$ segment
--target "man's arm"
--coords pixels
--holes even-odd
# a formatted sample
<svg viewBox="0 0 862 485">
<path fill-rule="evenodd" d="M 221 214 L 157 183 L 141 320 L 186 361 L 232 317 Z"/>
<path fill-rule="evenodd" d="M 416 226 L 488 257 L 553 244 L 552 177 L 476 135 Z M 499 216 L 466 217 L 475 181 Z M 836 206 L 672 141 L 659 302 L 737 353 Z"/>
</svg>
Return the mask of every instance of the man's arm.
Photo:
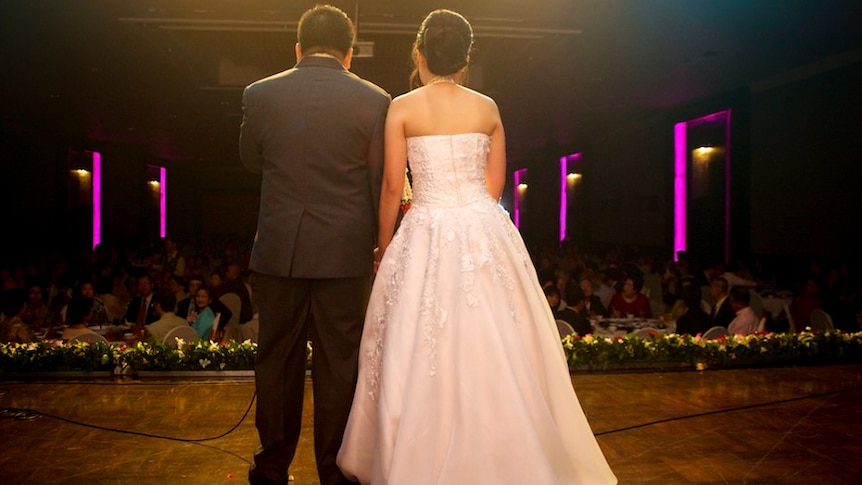
<svg viewBox="0 0 862 485">
<path fill-rule="evenodd" d="M 262 155 L 262 148 L 259 142 L 260 125 L 259 116 L 255 112 L 255 108 L 250 91 L 251 85 L 244 90 L 242 101 L 243 118 L 240 130 L 239 149 L 240 159 L 247 170 L 256 173 L 261 173 L 263 160 Z"/>
</svg>

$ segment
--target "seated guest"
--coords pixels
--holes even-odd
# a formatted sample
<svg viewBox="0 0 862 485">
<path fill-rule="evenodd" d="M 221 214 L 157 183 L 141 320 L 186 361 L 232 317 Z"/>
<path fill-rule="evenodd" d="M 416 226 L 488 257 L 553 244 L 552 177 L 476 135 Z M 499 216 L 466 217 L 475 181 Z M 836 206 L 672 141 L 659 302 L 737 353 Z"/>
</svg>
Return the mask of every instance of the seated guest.
<svg viewBox="0 0 862 485">
<path fill-rule="evenodd" d="M 93 284 L 85 281 L 76 288 L 73 298 L 85 298 L 93 300 L 93 306 L 90 321 L 94 324 L 100 324 L 108 322 L 106 308 L 102 299 L 96 296 Z M 64 323 L 68 322 L 67 318 L 68 308 L 68 303 L 61 311 L 61 316 L 60 320 Z"/>
<path fill-rule="evenodd" d="M 570 324 L 578 335 L 582 336 L 593 333 L 593 329 L 591 324 L 584 312 L 586 300 L 584 293 L 579 287 L 571 285 L 567 293 L 569 300 L 569 304 L 566 308 L 555 313 L 555 318 L 563 320 Z"/>
<path fill-rule="evenodd" d="M 583 309 L 580 311 L 582 315 L 588 318 L 593 317 L 605 317 L 609 316 L 609 312 L 598 295 L 594 293 L 592 280 L 588 277 L 582 277 L 579 282 L 579 287 L 584 297 L 584 302 Z M 576 291 L 571 289 L 566 293 Z"/>
<path fill-rule="evenodd" d="M 225 284 L 225 273 L 224 269 L 220 267 L 215 267 L 211 273 L 209 283 L 212 298 L 216 300 L 228 291 Z"/>
<path fill-rule="evenodd" d="M 604 308 L 608 308 L 613 297 L 616 293 L 616 285 L 620 278 L 619 271 L 613 268 L 606 269 L 606 271 L 599 273 L 597 280 L 599 285 L 594 290 L 594 294 L 598 296 Z"/>
<path fill-rule="evenodd" d="M 180 317 L 185 319 L 191 326 L 197 319 L 199 309 L 197 307 L 195 303 L 199 289 L 205 286 L 203 277 L 199 276 L 191 276 L 188 281 L 189 297 L 178 302 L 175 314 Z M 229 322 L 232 316 L 232 312 L 224 303 L 217 299 L 211 297 L 210 306 L 214 314 L 220 314 L 219 325 L 221 328 Z M 209 294 L 212 295 L 211 289 Z"/>
<path fill-rule="evenodd" d="M 812 312 L 822 307 L 822 301 L 820 295 L 819 285 L 814 277 L 810 277 L 806 280 L 804 292 L 794 299 L 789 308 L 796 332 L 800 332 L 810 325 L 810 317 Z"/>
<path fill-rule="evenodd" d="M 142 327 L 155 321 L 157 317 L 152 307 L 152 301 L 154 288 L 154 283 L 152 278 L 148 273 L 143 273 L 137 278 L 136 283 L 138 295 L 130 301 L 125 317 L 125 321 L 136 325 Z"/>
<path fill-rule="evenodd" d="M 178 301 L 175 313 L 178 316 L 187 320 L 190 324 L 194 322 L 197 316 L 194 302 L 197 292 L 197 290 L 204 286 L 204 280 L 202 276 L 194 275 L 188 278 L 187 287 L 188 285 L 188 297 L 178 300 Z"/>
<path fill-rule="evenodd" d="M 687 287 L 694 286 L 694 278 L 690 276 L 685 276 L 680 279 L 680 295 L 675 299 L 673 304 L 667 312 L 663 316 L 664 321 L 676 322 L 682 315 L 686 313 L 689 307 L 685 301 L 684 295 Z M 702 295 L 700 290 L 698 288 L 698 305 L 700 308 L 700 298 Z"/>
<path fill-rule="evenodd" d="M 230 263 L 227 267 L 225 274 L 226 281 L 224 285 L 226 293 L 234 293 L 239 296 L 241 304 L 240 308 L 239 323 L 244 324 L 252 320 L 254 311 L 253 311 L 251 299 L 247 288 L 242 277 L 242 269 L 240 265 L 236 263 Z"/>
<path fill-rule="evenodd" d="M 626 277 L 619 291 L 615 293 L 608 308 L 612 316 L 617 318 L 631 315 L 635 318 L 652 318 L 651 306 L 648 298 L 640 292 L 643 284 L 642 280 L 631 277 Z"/>
<path fill-rule="evenodd" d="M 676 319 L 676 333 L 681 335 L 685 334 L 694 335 L 702 334 L 713 326 L 711 317 L 702 308 L 700 304 L 702 292 L 693 282 L 689 285 L 685 285 L 681 287 L 681 301 L 685 309 L 684 313 Z"/>
<path fill-rule="evenodd" d="M 184 319 L 176 315 L 173 311 L 176 305 L 176 297 L 174 292 L 168 289 L 164 289 L 154 294 L 153 302 L 155 313 L 160 318 L 146 327 L 147 341 L 162 343 L 167 333 L 175 328 L 189 326 L 188 322 Z"/>
<path fill-rule="evenodd" d="M 728 299 L 729 285 L 726 279 L 720 276 L 712 279 L 709 288 L 709 294 L 715 303 L 712 308 L 711 316 L 714 326 L 721 326 L 728 327 L 730 323 L 735 317 L 735 311 L 730 307 Z"/>
<path fill-rule="evenodd" d="M 203 340 L 207 340 L 214 339 L 218 329 L 214 329 L 214 323 L 216 315 L 211 306 L 213 300 L 211 291 L 209 287 L 204 286 L 197 290 L 195 301 L 196 318 L 192 325 L 199 337 Z M 219 325 L 222 326 L 221 319 L 228 319 L 221 315 Z"/>
<path fill-rule="evenodd" d="M 69 302 L 66 313 L 67 328 L 62 332 L 61 339 L 64 341 L 68 341 L 73 338 L 82 335 L 97 334 L 87 328 L 91 321 L 93 306 L 93 299 L 79 296 L 75 296 Z"/>
<path fill-rule="evenodd" d="M 26 297 L 23 289 L 12 288 L 0 292 L 0 342 L 7 343 L 28 343 L 33 341 L 33 335 L 26 323 L 23 322 L 20 316 L 24 309 Z"/>
<path fill-rule="evenodd" d="M 728 298 L 730 306 L 735 311 L 735 316 L 728 327 L 728 334 L 748 335 L 756 331 L 759 321 L 758 317 L 750 307 L 750 290 L 746 287 L 733 287 Z"/>
<path fill-rule="evenodd" d="M 174 292 L 175 296 L 175 301 L 178 302 L 183 300 L 189 296 L 186 292 L 186 286 L 183 277 L 176 275 L 172 275 L 168 277 L 165 287 Z"/>
<path fill-rule="evenodd" d="M 41 284 L 37 283 L 31 283 L 27 285 L 27 298 L 25 306 L 20 316 L 21 320 L 30 327 L 32 332 L 37 332 L 48 329 L 53 322 L 53 313 L 45 302 L 44 293 Z"/>
</svg>

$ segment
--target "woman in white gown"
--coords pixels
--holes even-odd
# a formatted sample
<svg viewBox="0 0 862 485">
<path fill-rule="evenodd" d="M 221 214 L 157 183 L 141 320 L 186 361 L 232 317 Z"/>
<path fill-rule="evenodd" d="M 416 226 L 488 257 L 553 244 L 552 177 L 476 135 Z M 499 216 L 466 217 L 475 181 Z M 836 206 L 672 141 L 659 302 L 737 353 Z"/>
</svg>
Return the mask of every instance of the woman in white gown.
<svg viewBox="0 0 862 485">
<path fill-rule="evenodd" d="M 595 439 L 574 392 L 556 326 L 521 237 L 497 201 L 503 190 L 506 166 L 504 132 L 497 106 L 492 99 L 460 85 L 472 43 L 472 28 L 460 14 L 438 9 L 424 19 L 414 47 L 414 57 L 423 86 L 393 100 L 386 122 L 384 180 L 380 199 L 378 257 L 382 256 L 369 303 L 359 357 L 359 380 L 338 461 L 345 475 L 366 485 L 605 484 L 617 482 Z M 413 204 L 393 237 L 408 159 L 413 177 Z"/>
</svg>

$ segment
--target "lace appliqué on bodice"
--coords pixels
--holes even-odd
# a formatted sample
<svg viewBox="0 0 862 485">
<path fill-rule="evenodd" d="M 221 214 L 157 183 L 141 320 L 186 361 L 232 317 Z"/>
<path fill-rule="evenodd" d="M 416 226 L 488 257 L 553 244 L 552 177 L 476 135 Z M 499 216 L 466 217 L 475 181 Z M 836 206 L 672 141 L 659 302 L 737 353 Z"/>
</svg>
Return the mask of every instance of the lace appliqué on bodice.
<svg viewBox="0 0 862 485">
<path fill-rule="evenodd" d="M 463 135 L 414 137 L 408 139 L 408 158 L 413 179 L 413 199 L 411 208 L 404 218 L 382 262 L 375 285 L 383 285 L 382 305 L 371 303 L 369 319 L 365 322 L 373 336 L 364 356 L 368 364 L 366 375 L 369 393 L 374 398 L 379 386 L 381 360 L 387 326 L 405 324 L 390 318 L 404 291 L 420 291 L 419 306 L 412 314 L 421 332 L 430 377 L 434 376 L 437 368 L 438 333 L 449 324 L 468 325 L 472 322 L 449 322 L 449 308 L 465 303 L 469 308 L 488 303 L 476 289 L 476 277 L 491 278 L 500 291 L 512 292 L 515 286 L 513 278 L 503 263 L 512 254 L 505 247 L 520 243 L 520 237 L 503 209 L 488 194 L 485 185 L 485 168 L 490 142 L 488 135 L 472 133 Z M 441 288 L 457 283 L 457 297 L 463 299 L 461 303 L 441 300 Z M 440 281 L 441 264 L 448 269 L 454 264 L 458 267 L 459 281 Z M 406 273 L 414 268 L 424 268 L 420 285 L 405 286 L 410 278 Z M 528 255 L 523 254 L 517 263 L 532 269 Z M 518 325 L 514 307 L 510 305 L 509 311 L 513 324 Z"/>
</svg>

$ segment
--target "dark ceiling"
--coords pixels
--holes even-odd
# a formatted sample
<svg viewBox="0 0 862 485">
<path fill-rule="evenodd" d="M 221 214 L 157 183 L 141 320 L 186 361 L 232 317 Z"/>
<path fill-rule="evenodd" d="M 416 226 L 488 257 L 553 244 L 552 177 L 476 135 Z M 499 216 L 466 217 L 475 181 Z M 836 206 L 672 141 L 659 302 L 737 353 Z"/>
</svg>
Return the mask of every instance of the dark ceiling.
<svg viewBox="0 0 862 485">
<path fill-rule="evenodd" d="M 358 22 L 358 39 L 374 43 L 373 57 L 355 59 L 353 71 L 397 95 L 407 90 L 410 45 L 421 18 L 431 9 L 444 6 L 460 11 L 473 23 L 476 34 L 471 84 L 498 100 L 507 128 L 510 158 L 524 157 L 551 140 L 560 146 L 584 144 L 615 123 L 742 87 L 762 88 L 807 70 L 838 66 L 862 60 L 862 4 L 857 0 L 474 0 L 444 3 L 424 0 L 333 1 Z M 9 125 L 45 127 L 81 144 L 125 146 L 154 159 L 225 166 L 237 163 L 236 143 L 241 116 L 240 95 L 245 84 L 293 65 L 296 20 L 313 1 L 262 0 L 3 0 L 0 9 L 4 99 L 2 113 Z"/>
</svg>

